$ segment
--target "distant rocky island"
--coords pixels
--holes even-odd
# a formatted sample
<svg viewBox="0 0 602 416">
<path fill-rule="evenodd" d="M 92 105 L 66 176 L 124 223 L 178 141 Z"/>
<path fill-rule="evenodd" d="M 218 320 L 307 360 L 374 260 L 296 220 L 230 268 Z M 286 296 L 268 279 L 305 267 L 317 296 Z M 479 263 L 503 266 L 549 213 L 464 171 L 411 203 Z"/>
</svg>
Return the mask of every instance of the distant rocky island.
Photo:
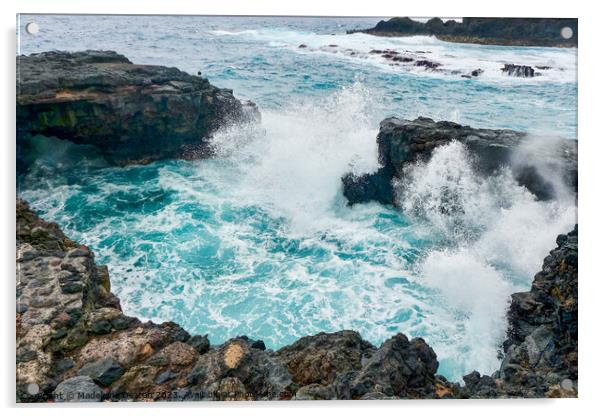
<svg viewBox="0 0 602 416">
<path fill-rule="evenodd" d="M 465 43 L 500 45 L 525 46 L 565 47 L 576 47 L 578 43 L 578 20 L 571 18 L 478 18 L 466 17 L 460 22 L 453 20 L 444 21 L 439 18 L 433 18 L 424 23 L 405 17 L 395 17 L 386 21 L 382 20 L 375 27 L 367 29 L 348 31 L 348 33 L 360 32 L 380 36 L 400 36 L 431 35 L 445 41 Z M 562 28 L 571 28 L 572 35 L 567 39 L 561 35 Z"/>
</svg>

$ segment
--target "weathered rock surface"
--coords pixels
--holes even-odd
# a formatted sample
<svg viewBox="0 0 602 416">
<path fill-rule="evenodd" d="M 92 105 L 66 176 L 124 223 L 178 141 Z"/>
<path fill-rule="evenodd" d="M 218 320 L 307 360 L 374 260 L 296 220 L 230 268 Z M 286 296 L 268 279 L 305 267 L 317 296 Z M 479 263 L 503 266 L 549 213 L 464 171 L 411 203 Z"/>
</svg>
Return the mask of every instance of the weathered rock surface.
<svg viewBox="0 0 602 416">
<path fill-rule="evenodd" d="M 258 112 L 252 103 L 243 103 L 234 97 L 231 90 L 217 88 L 204 78 L 187 74 L 175 68 L 151 65 L 136 65 L 123 56 L 111 51 L 62 52 L 52 51 L 17 57 L 17 171 L 26 169 L 28 163 L 29 137 L 38 134 L 96 146 L 111 160 L 119 164 L 140 163 L 171 157 L 198 158 L 209 154 L 208 137 L 220 126 L 235 120 L 245 120 L 257 116 Z"/>
<path fill-rule="evenodd" d="M 465 377 L 465 387 L 437 375 L 438 361 L 434 352 L 422 338 L 410 339 L 399 333 L 377 348 L 364 340 L 357 332 L 348 330 L 305 337 L 277 351 L 268 350 L 262 341 L 241 336 L 212 347 L 205 336 L 191 336 L 175 323 L 143 323 L 122 313 L 117 298 L 111 293 L 107 267 L 96 265 L 92 251 L 67 238 L 56 224 L 43 221 L 18 198 L 16 215 L 17 283 L 16 339 L 17 373 L 17 400 L 23 402 L 60 401 L 92 401 L 271 400 L 294 400 L 436 398 L 500 397 L 569 397 L 577 394 L 577 231 L 558 238 L 559 247 L 546 258 L 542 272 L 537 275 L 530 293 L 514 294 L 509 317 L 510 326 L 505 359 L 500 370 L 490 377 L 472 373 Z"/>
<path fill-rule="evenodd" d="M 542 270 L 536 274 L 530 292 L 514 293 L 508 315 L 508 337 L 504 344 L 505 357 L 499 371 L 491 377 L 481 377 L 476 372 L 465 377 L 466 387 L 469 397 L 573 397 L 577 396 L 578 378 L 578 341 L 578 230 L 576 225 L 574 230 L 557 238 L 557 246 L 544 260 Z"/>
<path fill-rule="evenodd" d="M 348 33 L 360 32 L 380 36 L 400 36 L 433 35 L 442 40 L 454 42 L 484 44 L 505 45 L 566 47 L 577 46 L 578 40 L 578 19 L 564 18 L 486 18 L 464 17 L 461 22 L 450 20 L 444 22 L 439 18 L 433 18 L 424 23 L 405 17 L 395 17 L 385 21 L 381 21 L 374 27 L 369 29 L 349 31 Z M 572 36 L 566 40 L 561 34 L 561 30 L 566 27 L 571 28 Z"/>
<path fill-rule="evenodd" d="M 54 391 L 54 400 L 57 402 L 98 402 L 102 401 L 103 392 L 101 388 L 96 385 L 90 377 L 84 376 L 78 376 L 76 377 L 70 378 L 60 383 Z"/>
<path fill-rule="evenodd" d="M 342 331 L 332 334 L 322 333 L 309 337 L 305 337 L 278 351 L 279 358 L 286 363 L 296 383 L 303 385 L 333 383 L 339 374 L 360 370 L 365 360 L 372 356 L 376 348 L 362 339 L 356 331 Z"/>
<path fill-rule="evenodd" d="M 560 180 L 576 192 L 577 188 L 577 141 L 551 138 L 546 138 L 545 146 L 520 147 L 528 139 L 525 133 L 508 130 L 476 129 L 451 122 L 444 121 L 436 122 L 428 118 L 420 117 L 412 121 L 393 118 L 388 118 L 382 121 L 377 139 L 380 163 L 382 167 L 375 173 L 359 176 L 349 174 L 343 177 L 344 193 L 350 204 L 375 201 L 387 204 L 395 204 L 395 197 L 391 182 L 393 178 L 402 178 L 405 167 L 419 160 L 428 161 L 434 149 L 439 146 L 447 144 L 455 140 L 463 143 L 476 158 L 477 168 L 484 174 L 488 175 L 505 166 L 510 167 L 516 180 L 540 199 L 545 200 L 555 197 L 556 193 L 553 180 L 540 172 L 542 168 L 547 172 L 560 173 Z"/>
</svg>

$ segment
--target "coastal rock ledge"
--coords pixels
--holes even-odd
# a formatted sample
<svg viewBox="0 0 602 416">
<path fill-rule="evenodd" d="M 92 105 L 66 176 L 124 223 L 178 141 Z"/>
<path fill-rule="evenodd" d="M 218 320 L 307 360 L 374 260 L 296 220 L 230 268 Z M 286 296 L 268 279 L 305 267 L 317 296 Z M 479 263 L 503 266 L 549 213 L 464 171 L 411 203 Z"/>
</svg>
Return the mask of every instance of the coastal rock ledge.
<svg viewBox="0 0 602 416">
<path fill-rule="evenodd" d="M 113 51 L 89 51 L 80 52 L 51 51 L 17 57 L 17 170 L 26 169 L 31 135 L 43 135 L 95 146 L 110 160 L 118 164 L 146 163 L 159 159 L 176 157 L 197 158 L 210 153 L 207 137 L 219 127 L 231 121 L 259 117 L 255 104 L 236 100 L 231 90 L 217 88 L 200 76 L 190 75 L 175 68 L 153 65 L 138 65 Z"/>
<path fill-rule="evenodd" d="M 557 239 L 558 246 L 545 260 L 543 269 L 535 278 L 531 292 L 513 294 L 509 316 L 510 330 L 505 346 L 505 359 L 499 371 L 488 377 L 473 373 L 465 376 L 465 386 L 448 381 L 437 373 L 438 363 L 435 353 L 422 338 L 410 339 L 399 333 L 377 347 L 362 339 L 357 332 L 348 330 L 305 337 L 277 351 L 267 349 L 262 341 L 240 336 L 216 346 L 210 345 L 207 336 L 191 335 L 174 322 L 158 324 L 123 315 L 118 297 L 112 294 L 107 266 L 96 265 L 92 251 L 66 237 L 57 225 L 41 220 L 21 198 L 16 201 L 17 300 L 16 305 L 16 368 L 17 402 L 212 400 L 278 400 L 516 397 L 573 397 L 577 395 L 577 229 Z"/>
<path fill-rule="evenodd" d="M 577 140 L 548 137 L 529 137 L 526 133 L 509 130 L 487 129 L 477 129 L 447 121 L 436 122 L 430 118 L 419 117 L 414 120 L 408 120 L 391 117 L 382 120 L 377 138 L 378 157 L 381 168 L 372 174 L 361 175 L 347 174 L 342 178 L 344 195 L 350 205 L 372 201 L 397 205 L 393 181 L 404 177 L 404 169 L 419 161 L 428 162 L 435 149 L 455 141 L 463 144 L 471 154 L 475 167 L 480 174 L 489 175 L 496 173 L 499 169 L 508 167 L 519 184 L 525 187 L 540 200 L 548 200 L 557 197 L 558 186 L 561 182 L 567 190 L 576 194 L 578 182 L 577 167 Z"/>
</svg>

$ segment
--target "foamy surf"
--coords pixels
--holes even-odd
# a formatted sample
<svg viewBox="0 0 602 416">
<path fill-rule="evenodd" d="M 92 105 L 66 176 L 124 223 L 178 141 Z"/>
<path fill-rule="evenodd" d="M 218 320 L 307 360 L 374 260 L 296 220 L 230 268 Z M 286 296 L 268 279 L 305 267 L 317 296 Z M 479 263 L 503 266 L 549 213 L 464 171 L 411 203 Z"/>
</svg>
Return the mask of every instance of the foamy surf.
<svg viewBox="0 0 602 416">
<path fill-rule="evenodd" d="M 523 83 L 538 83 L 547 82 L 570 83 L 575 81 L 577 52 L 575 48 L 514 47 L 462 44 L 442 41 L 432 36 L 380 37 L 361 33 L 347 34 L 336 33 L 328 34 L 320 34 L 279 29 L 260 29 L 231 32 L 225 31 L 209 31 L 216 36 L 245 36 L 277 48 L 286 48 L 301 54 L 318 54 L 330 56 L 363 65 L 368 65 L 387 71 L 402 71 L 422 75 L 438 77 L 452 77 L 460 79 L 476 70 L 482 71 L 479 76 L 471 77 L 471 81 L 519 85 Z M 510 76 L 502 71 L 505 64 L 526 65 L 535 68 L 537 76 L 530 78 L 522 78 Z M 374 51 L 390 51 L 404 55 L 413 61 L 400 63 L 382 57 L 382 54 L 375 54 Z M 426 60 L 441 65 L 435 70 L 415 65 L 416 61 Z"/>
<path fill-rule="evenodd" d="M 43 158 L 28 178 L 35 183 L 41 174 L 49 178 L 46 186 L 23 190 L 22 196 L 49 219 L 59 222 L 70 236 L 95 248 L 101 262 L 109 264 L 113 284 L 126 312 L 155 321 L 175 320 L 194 333 L 209 333 L 213 344 L 243 334 L 262 339 L 274 349 L 307 334 L 353 328 L 376 345 L 397 332 L 424 337 L 438 354 L 442 374 L 456 380 L 472 368 L 487 373 L 496 367 L 497 353 L 506 327 L 505 310 L 511 292 L 526 289 L 556 235 L 569 229 L 574 222 L 574 208 L 569 202 L 539 203 L 509 175 L 481 179 L 473 172 L 468 153 L 457 143 L 438 149 L 430 163 L 409 168 L 400 203 L 404 212 L 373 204 L 349 208 L 341 194 L 341 176 L 347 172 L 366 173 L 378 168 L 375 139 L 376 131 L 370 112 L 375 97 L 360 82 L 318 102 L 308 98 L 280 110 L 264 110 L 261 125 L 233 126 L 216 134 L 213 144 L 218 156 L 212 160 L 159 162 L 146 166 L 99 169 L 79 158 L 64 157 L 58 167 Z M 454 203 L 443 216 L 440 204 L 448 203 L 450 194 Z M 61 180 L 57 169 L 69 178 L 72 172 L 78 179 Z"/>
</svg>

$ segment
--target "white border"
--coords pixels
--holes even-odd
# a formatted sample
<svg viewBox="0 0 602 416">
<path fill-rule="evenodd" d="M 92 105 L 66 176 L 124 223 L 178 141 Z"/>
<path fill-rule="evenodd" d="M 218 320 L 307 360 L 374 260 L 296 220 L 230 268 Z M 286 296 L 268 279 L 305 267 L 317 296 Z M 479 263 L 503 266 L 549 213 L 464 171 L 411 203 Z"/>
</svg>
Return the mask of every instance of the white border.
<svg viewBox="0 0 602 416">
<path fill-rule="evenodd" d="M 5 302 L 1 305 L 4 340 L 1 344 L 3 363 L 0 384 L 3 405 L 12 413 L 36 414 L 40 411 L 57 414 L 106 414 L 106 408 L 118 415 L 142 411 L 148 414 L 163 414 L 171 412 L 170 405 L 118 404 L 80 409 L 69 406 L 14 406 L 14 236 L 15 167 L 14 146 L 15 122 L 15 13 L 69 13 L 281 15 L 378 16 L 441 16 L 579 17 L 579 200 L 580 244 L 581 248 L 579 282 L 580 291 L 579 388 L 580 398 L 571 400 L 437 401 L 303 403 L 206 403 L 178 406 L 178 414 L 226 413 L 237 414 L 250 410 L 268 414 L 304 414 L 325 411 L 354 415 L 374 411 L 381 413 L 430 412 L 448 415 L 467 414 L 491 415 L 530 412 L 565 415 L 591 411 L 601 403 L 601 312 L 597 307 L 602 301 L 602 278 L 596 258 L 600 257 L 601 203 L 598 180 L 602 178 L 600 170 L 602 156 L 600 115 L 601 83 L 602 69 L 599 43 L 601 39 L 602 16 L 592 2 L 544 1 L 505 0 L 494 2 L 462 0 L 446 1 L 401 1 L 369 0 L 364 2 L 313 0 L 213 0 L 208 1 L 172 0 L 161 2 L 130 0 L 69 1 L 65 0 L 23 0 L 17 3 L 2 2 L 2 37 L 4 54 L 2 61 L 3 96 L 0 100 L 3 134 L 0 140 L 3 159 L 1 189 L 4 239 L 0 255 L 2 259 Z"/>
</svg>

